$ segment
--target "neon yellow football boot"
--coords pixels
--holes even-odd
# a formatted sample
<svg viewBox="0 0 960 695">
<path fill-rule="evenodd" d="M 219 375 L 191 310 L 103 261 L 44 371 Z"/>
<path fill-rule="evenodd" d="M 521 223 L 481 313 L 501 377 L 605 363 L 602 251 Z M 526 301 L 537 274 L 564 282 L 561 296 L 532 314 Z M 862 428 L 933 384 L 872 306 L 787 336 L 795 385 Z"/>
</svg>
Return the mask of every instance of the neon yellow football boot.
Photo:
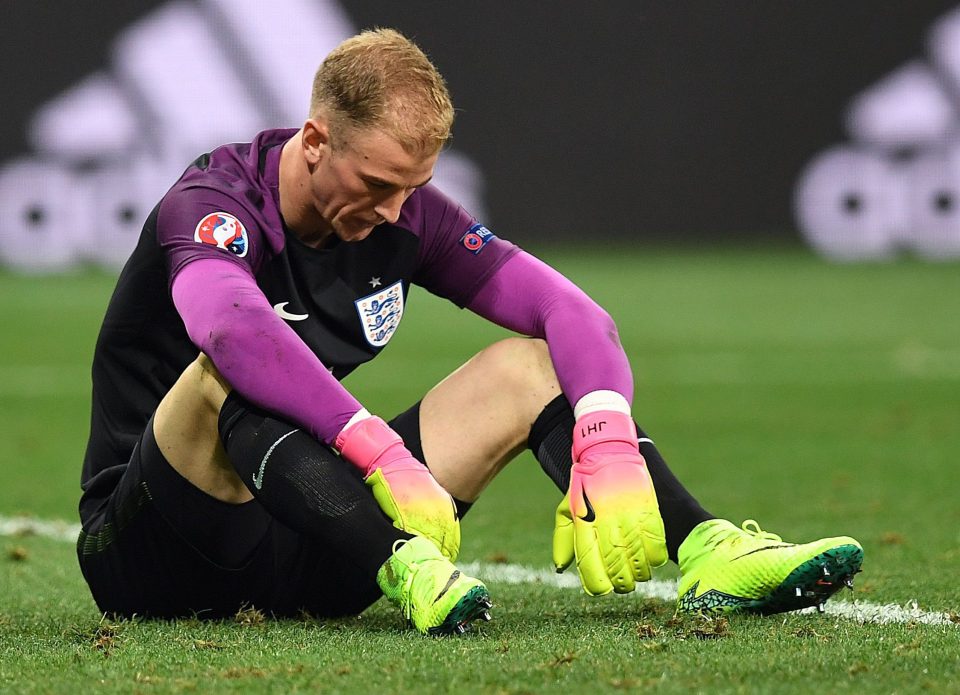
<svg viewBox="0 0 960 695">
<path fill-rule="evenodd" d="M 442 554 L 434 543 L 426 537 L 417 536 L 409 540 L 396 542 L 393 553 L 378 571 L 377 581 L 385 596 L 402 610 L 405 616 L 420 633 L 438 636 L 464 634 L 473 619 L 491 620 L 489 610 L 492 606 L 485 584 L 476 579 L 463 574 Z"/>
<path fill-rule="evenodd" d="M 803 544 L 786 543 L 778 536 L 761 530 L 756 521 L 746 520 L 740 529 L 726 520 L 716 519 L 698 524 L 677 550 L 681 573 L 677 606 L 679 611 L 716 613 L 737 611 L 770 614 L 817 606 L 822 610 L 823 603 L 844 585 L 852 589 L 854 575 L 860 570 L 864 554 L 861 545 L 851 537 L 834 537 Z"/>
</svg>

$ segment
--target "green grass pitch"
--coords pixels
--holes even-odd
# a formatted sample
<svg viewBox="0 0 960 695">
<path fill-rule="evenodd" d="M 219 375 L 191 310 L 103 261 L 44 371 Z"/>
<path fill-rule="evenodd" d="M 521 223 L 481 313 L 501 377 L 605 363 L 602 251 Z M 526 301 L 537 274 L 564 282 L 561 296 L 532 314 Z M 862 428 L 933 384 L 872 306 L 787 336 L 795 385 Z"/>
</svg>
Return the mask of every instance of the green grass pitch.
<svg viewBox="0 0 960 695">
<path fill-rule="evenodd" d="M 842 593 L 839 600 L 918 607 L 946 618 L 942 624 L 862 622 L 827 613 L 707 621 L 674 617 L 671 603 L 636 595 L 590 599 L 576 589 L 490 580 L 495 619 L 462 639 L 426 639 L 406 629 L 398 612 L 381 601 L 361 617 L 336 621 L 263 621 L 253 612 L 231 621 L 102 621 L 84 585 L 70 544 L 38 535 L 0 535 L 0 692 L 379 692 L 808 692 L 817 690 L 871 692 L 956 692 L 960 685 L 960 503 L 960 266 L 953 264 L 830 265 L 794 248 L 680 250 L 620 248 L 606 254 L 573 249 L 541 254 L 589 291 L 616 319 L 636 374 L 635 414 L 681 478 L 709 510 L 738 522 L 748 517 L 791 540 L 850 533 L 863 543 L 867 557 L 854 594 Z M 80 464 L 88 421 L 89 365 L 95 334 L 114 280 L 104 273 L 40 279 L 0 274 L 0 519 L 23 515 L 74 522 Z M 388 416 L 398 412 L 476 351 L 506 333 L 415 289 L 401 327 L 381 358 L 346 382 L 369 408 Z M 527 454 L 498 478 L 463 523 L 462 562 L 549 570 L 552 513 L 559 496 Z M 677 576 L 671 565 L 656 574 L 663 581 Z"/>
</svg>

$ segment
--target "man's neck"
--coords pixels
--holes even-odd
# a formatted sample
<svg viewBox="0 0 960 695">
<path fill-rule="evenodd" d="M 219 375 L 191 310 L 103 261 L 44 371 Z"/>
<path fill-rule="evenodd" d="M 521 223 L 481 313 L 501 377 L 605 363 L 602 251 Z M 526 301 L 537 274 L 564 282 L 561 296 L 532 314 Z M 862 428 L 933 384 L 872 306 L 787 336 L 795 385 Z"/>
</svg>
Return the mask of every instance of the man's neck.
<svg viewBox="0 0 960 695">
<path fill-rule="evenodd" d="M 310 246 L 317 247 L 323 246 L 332 237 L 332 231 L 310 202 L 311 196 L 309 184 L 310 173 L 300 151 L 302 132 L 298 132 L 282 146 L 278 172 L 280 213 L 286 227 L 295 233 L 302 242 Z"/>
</svg>

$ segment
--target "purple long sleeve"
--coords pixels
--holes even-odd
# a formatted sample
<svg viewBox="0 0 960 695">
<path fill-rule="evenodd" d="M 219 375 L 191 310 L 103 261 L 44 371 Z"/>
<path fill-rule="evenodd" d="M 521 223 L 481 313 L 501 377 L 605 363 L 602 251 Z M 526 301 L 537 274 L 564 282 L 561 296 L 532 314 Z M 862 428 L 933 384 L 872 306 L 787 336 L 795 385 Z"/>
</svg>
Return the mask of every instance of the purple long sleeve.
<svg viewBox="0 0 960 695">
<path fill-rule="evenodd" d="M 192 341 L 211 359 L 228 383 L 251 402 L 302 427 L 320 440 L 331 444 L 347 421 L 361 408 L 361 404 L 336 380 L 296 334 L 274 311 L 251 275 L 242 268 L 227 260 L 203 259 L 187 263 L 177 274 L 172 283 L 173 300 Z"/>
<path fill-rule="evenodd" d="M 474 312 L 504 327 L 522 334 L 545 339 L 562 389 L 570 404 L 576 404 L 581 397 L 595 390 L 613 390 L 633 402 L 633 377 L 628 360 L 621 345 L 615 324 L 609 315 L 573 283 L 548 265 L 528 253 L 521 251 L 504 263 L 480 290 L 467 307 Z"/>
</svg>

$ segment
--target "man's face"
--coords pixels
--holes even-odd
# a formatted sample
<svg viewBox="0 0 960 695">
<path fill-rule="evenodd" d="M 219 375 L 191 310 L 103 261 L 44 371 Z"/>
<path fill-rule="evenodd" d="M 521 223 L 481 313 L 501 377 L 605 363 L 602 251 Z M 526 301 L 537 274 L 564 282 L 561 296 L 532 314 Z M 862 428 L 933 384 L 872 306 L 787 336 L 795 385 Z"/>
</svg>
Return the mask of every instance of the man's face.
<svg viewBox="0 0 960 695">
<path fill-rule="evenodd" d="M 335 148 L 328 144 L 321 147 L 319 158 L 310 177 L 311 191 L 315 207 L 321 218 L 340 239 L 346 241 L 359 241 L 367 237 L 376 225 L 386 222 L 395 223 L 399 217 L 401 206 L 416 188 L 426 185 L 432 177 L 437 155 L 410 154 L 388 135 L 377 129 L 349 129 L 339 147 Z"/>
</svg>

